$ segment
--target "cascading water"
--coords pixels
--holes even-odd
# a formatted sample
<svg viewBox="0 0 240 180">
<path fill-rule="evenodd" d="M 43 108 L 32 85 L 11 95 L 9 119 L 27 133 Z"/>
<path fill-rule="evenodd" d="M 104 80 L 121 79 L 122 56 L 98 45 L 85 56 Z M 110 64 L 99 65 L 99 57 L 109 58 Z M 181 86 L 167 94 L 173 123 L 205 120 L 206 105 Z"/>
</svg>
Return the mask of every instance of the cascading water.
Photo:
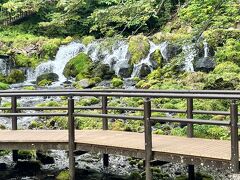
<svg viewBox="0 0 240 180">
<path fill-rule="evenodd" d="M 204 47 L 204 58 L 207 58 L 209 55 L 209 49 L 208 44 L 206 40 L 205 39 L 203 43 Z"/>
<path fill-rule="evenodd" d="M 119 75 L 119 72 L 121 68 L 129 68 L 129 64 L 128 63 L 129 59 L 127 55 L 128 51 L 128 44 L 126 42 L 122 41 L 118 41 L 112 48 L 112 53 L 110 53 L 107 51 L 105 52 L 107 52 L 103 61 L 103 64 L 107 64 L 111 67 L 110 68 L 114 70 L 116 75 Z"/>
<path fill-rule="evenodd" d="M 150 59 L 152 53 L 158 49 L 161 51 L 162 44 L 165 44 L 163 43 L 162 43 L 158 45 L 154 44 L 153 42 L 149 41 L 150 45 L 150 49 L 148 54 L 146 58 L 142 59 L 138 64 L 134 65 L 133 72 L 131 76 L 131 78 L 138 77 L 139 77 L 141 68 L 143 64 L 147 65 L 151 70 L 153 69 L 153 67 L 152 69 L 153 65 Z"/>
<path fill-rule="evenodd" d="M 195 48 L 195 44 L 192 44 L 188 45 L 183 46 L 183 48 L 182 48 L 185 55 L 185 66 L 184 70 L 190 72 L 194 72 L 193 62 L 195 58 L 197 55 L 196 49 Z"/>
<path fill-rule="evenodd" d="M 65 66 L 69 60 L 76 56 L 79 52 L 84 50 L 86 48 L 81 43 L 75 42 L 69 43 L 71 44 L 61 46 L 58 51 L 54 60 L 55 61 L 49 61 L 42 63 L 38 66 L 36 68 L 33 72 L 29 71 L 28 77 L 28 81 L 35 81 L 38 76 L 42 74 L 52 72 L 57 74 L 59 78 L 59 82 L 64 82 L 66 79 L 63 74 L 63 71 Z"/>
<path fill-rule="evenodd" d="M 0 59 L 0 71 L 3 75 L 7 75 L 8 70 L 6 60 L 4 59 Z"/>
</svg>

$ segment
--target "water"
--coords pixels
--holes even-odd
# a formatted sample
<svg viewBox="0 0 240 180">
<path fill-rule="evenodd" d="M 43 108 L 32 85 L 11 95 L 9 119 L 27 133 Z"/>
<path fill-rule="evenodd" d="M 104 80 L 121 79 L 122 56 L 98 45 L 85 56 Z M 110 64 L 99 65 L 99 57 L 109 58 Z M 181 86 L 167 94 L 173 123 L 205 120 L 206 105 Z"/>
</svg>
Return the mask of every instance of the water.
<svg viewBox="0 0 240 180">
<path fill-rule="evenodd" d="M 27 74 L 27 80 L 28 82 L 33 81 L 35 81 L 38 76 L 45 73 L 49 73 L 52 72 L 57 74 L 59 78 L 59 82 L 63 82 L 67 80 L 63 74 L 64 67 L 66 66 L 67 62 L 76 56 L 77 56 L 78 53 L 84 50 L 84 48 L 85 48 L 83 44 L 76 42 L 69 43 L 71 44 L 61 46 L 58 51 L 54 60 L 53 61 L 49 61 L 42 63 L 38 66 L 37 66 L 35 70 L 29 70 Z"/>
<path fill-rule="evenodd" d="M 7 75 L 9 71 L 9 68 L 7 64 L 6 59 L 1 59 L 0 57 L 0 71 L 3 75 Z"/>
<path fill-rule="evenodd" d="M 152 72 L 153 68 L 153 65 L 151 61 L 150 60 L 151 54 L 155 51 L 159 49 L 161 52 L 162 47 L 165 45 L 162 45 L 166 43 L 165 42 L 157 45 L 150 41 L 149 40 L 150 45 L 150 49 L 148 54 L 146 58 L 142 59 L 139 63 L 134 65 L 133 71 L 131 77 L 131 78 L 138 77 L 140 76 L 140 72 L 141 68 L 143 65 L 144 64 L 148 66 L 151 70 Z"/>
<path fill-rule="evenodd" d="M 185 56 L 185 65 L 184 70 L 190 72 L 194 72 L 193 62 L 196 56 L 197 56 L 197 52 L 195 46 L 195 44 L 191 44 L 189 45 L 184 45 L 183 48 L 183 52 Z"/>
<path fill-rule="evenodd" d="M 206 40 L 205 39 L 203 43 L 204 45 L 204 58 L 207 58 L 209 55 L 209 49 L 208 44 Z"/>
</svg>

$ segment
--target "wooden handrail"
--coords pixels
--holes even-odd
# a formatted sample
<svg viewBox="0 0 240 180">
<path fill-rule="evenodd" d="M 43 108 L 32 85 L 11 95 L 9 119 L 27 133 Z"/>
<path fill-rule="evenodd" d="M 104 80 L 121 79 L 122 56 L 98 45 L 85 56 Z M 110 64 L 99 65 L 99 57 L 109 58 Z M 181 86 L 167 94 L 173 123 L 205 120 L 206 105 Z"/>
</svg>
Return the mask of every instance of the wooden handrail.
<svg viewBox="0 0 240 180">
<path fill-rule="evenodd" d="M 187 136 L 190 138 L 194 137 L 194 124 L 204 124 L 220 126 L 226 126 L 230 127 L 231 141 L 231 168 L 233 172 L 239 172 L 238 126 L 238 107 L 236 100 L 240 99 L 240 95 L 238 91 L 233 93 L 220 91 L 221 93 L 209 91 L 185 91 L 147 91 L 139 90 L 134 93 L 134 90 L 87 90 L 77 91 L 73 90 L 67 91 L 56 91 L 52 90 L 48 92 L 38 91 L 5 91 L 0 92 L 0 97 L 10 97 L 12 106 L 8 108 L 1 107 L 0 110 L 11 110 L 11 112 L 6 112 L 0 113 L 0 117 L 12 117 L 12 129 L 17 131 L 17 118 L 24 116 L 68 116 L 69 148 L 69 164 L 71 179 L 74 179 L 75 171 L 75 160 L 74 156 L 75 146 L 75 117 L 83 117 L 102 118 L 103 130 L 108 130 L 108 119 L 111 118 L 119 119 L 144 120 L 144 130 L 145 144 L 146 176 L 147 180 L 151 180 L 152 176 L 150 163 L 152 159 L 152 137 L 151 124 L 154 122 L 177 122 L 187 126 Z M 68 107 L 17 107 L 17 99 L 21 97 L 34 97 L 37 96 L 43 96 L 47 97 L 52 96 L 68 96 Z M 230 100 L 230 112 L 220 111 L 214 111 L 194 110 L 193 103 L 194 99 L 219 99 Z M 186 110 L 168 109 L 163 109 L 163 110 L 151 107 L 151 98 L 180 98 L 186 100 Z M 108 97 L 136 97 L 143 98 L 144 102 L 144 108 L 134 107 L 108 107 Z M 87 96 L 91 96 L 102 97 L 101 106 L 96 106 L 78 107 L 74 105 L 74 97 L 84 97 Z M 230 115 L 230 121 L 223 121 L 194 119 L 193 114 L 215 114 Z M 179 118 L 165 117 L 152 117 L 151 115 L 153 111 L 158 112 L 184 113 L 188 116 L 183 119 Z M 109 114 L 107 110 L 144 111 L 144 116 L 133 116 Z M 87 109 L 92 110 L 94 109 L 101 110 L 101 114 L 80 113 L 75 111 L 75 110 Z M 38 111 L 51 110 L 61 110 L 65 112 L 33 112 L 29 113 L 19 112 L 23 110 L 34 110 Z M 194 178 L 194 167 L 191 163 L 189 166 L 189 177 Z M 108 154 L 103 154 L 103 158 L 104 166 L 108 166 Z M 14 154 L 18 153 L 15 149 Z M 17 156 L 15 154 L 15 161 Z"/>
</svg>

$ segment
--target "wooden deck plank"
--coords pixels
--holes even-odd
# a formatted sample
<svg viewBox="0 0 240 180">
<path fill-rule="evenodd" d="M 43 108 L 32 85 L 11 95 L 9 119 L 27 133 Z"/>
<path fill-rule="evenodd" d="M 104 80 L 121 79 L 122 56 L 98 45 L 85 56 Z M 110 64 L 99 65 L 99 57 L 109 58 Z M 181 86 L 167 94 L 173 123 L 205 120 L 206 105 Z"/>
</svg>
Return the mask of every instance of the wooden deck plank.
<svg viewBox="0 0 240 180">
<path fill-rule="evenodd" d="M 157 135 L 153 135 L 153 150 L 154 152 L 175 154 L 193 156 L 198 157 L 202 157 L 211 159 L 226 160 L 230 160 L 231 149 L 230 146 L 230 141 L 216 140 L 212 140 L 195 138 L 191 138 L 171 136 Z M 75 141 L 78 144 L 94 145 L 99 146 L 104 146 L 112 148 L 123 148 L 131 150 L 144 150 L 144 134 L 140 133 L 117 131 L 89 130 L 76 130 Z M 9 130 L 0 130 L 0 147 L 5 145 L 4 143 L 36 143 L 66 143 L 68 140 L 68 130 L 19 130 L 15 131 Z"/>
</svg>

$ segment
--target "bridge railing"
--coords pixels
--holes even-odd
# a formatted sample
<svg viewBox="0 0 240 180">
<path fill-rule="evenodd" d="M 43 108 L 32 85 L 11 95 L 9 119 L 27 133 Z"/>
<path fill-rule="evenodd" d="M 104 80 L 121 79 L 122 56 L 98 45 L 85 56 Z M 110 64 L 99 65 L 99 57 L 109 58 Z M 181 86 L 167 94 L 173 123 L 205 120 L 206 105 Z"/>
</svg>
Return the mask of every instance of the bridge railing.
<svg viewBox="0 0 240 180">
<path fill-rule="evenodd" d="M 238 106 L 236 101 L 240 99 L 240 91 L 177 91 L 131 90 L 50 90 L 46 92 L 42 91 L 0 91 L 0 97 L 11 97 L 11 108 L 1 107 L 0 110 L 10 110 L 11 112 L 0 113 L 0 117 L 12 117 L 12 129 L 17 131 L 17 118 L 25 116 L 64 116 L 68 117 L 69 145 L 69 152 L 70 174 L 74 174 L 74 169 L 75 131 L 75 117 L 83 117 L 102 118 L 102 126 L 103 130 L 108 130 L 108 119 L 110 118 L 119 119 L 142 120 L 144 121 L 145 147 L 145 159 L 146 175 L 148 179 L 151 179 L 150 163 L 153 157 L 152 146 L 152 123 L 159 122 L 175 122 L 187 125 L 187 136 L 190 138 L 194 137 L 194 133 L 193 124 L 203 124 L 230 127 L 231 141 L 231 167 L 233 172 L 239 172 L 239 160 L 238 137 Z M 68 97 L 68 105 L 65 107 L 18 107 L 17 104 L 18 98 L 29 97 L 37 97 L 35 96 L 48 97 L 59 97 L 63 96 Z M 231 101 L 229 111 L 216 111 L 194 110 L 193 101 L 196 99 L 218 99 Z M 151 107 L 151 99 L 155 98 L 184 99 L 186 102 L 186 109 L 182 110 L 176 109 L 160 109 Z M 144 107 L 116 107 L 108 106 L 109 97 L 138 97 L 144 99 Z M 88 96 L 101 97 L 101 106 L 75 106 L 75 97 L 86 97 Z M 193 114 L 223 115 L 230 116 L 230 121 L 222 121 L 199 119 L 194 119 Z M 151 117 L 152 112 L 183 113 L 187 115 L 187 118 L 160 117 Z M 141 111 L 143 111 L 144 116 L 136 116 L 109 114 L 109 110 Z M 76 112 L 76 110 L 101 110 L 99 114 Z M 37 111 L 52 110 L 60 110 L 63 112 L 30 112 L 32 113 L 20 112 L 27 110 L 33 110 Z M 106 153 L 103 157 L 104 165 L 108 167 L 108 156 Z M 193 165 L 189 165 L 189 174 L 193 174 Z"/>
</svg>

